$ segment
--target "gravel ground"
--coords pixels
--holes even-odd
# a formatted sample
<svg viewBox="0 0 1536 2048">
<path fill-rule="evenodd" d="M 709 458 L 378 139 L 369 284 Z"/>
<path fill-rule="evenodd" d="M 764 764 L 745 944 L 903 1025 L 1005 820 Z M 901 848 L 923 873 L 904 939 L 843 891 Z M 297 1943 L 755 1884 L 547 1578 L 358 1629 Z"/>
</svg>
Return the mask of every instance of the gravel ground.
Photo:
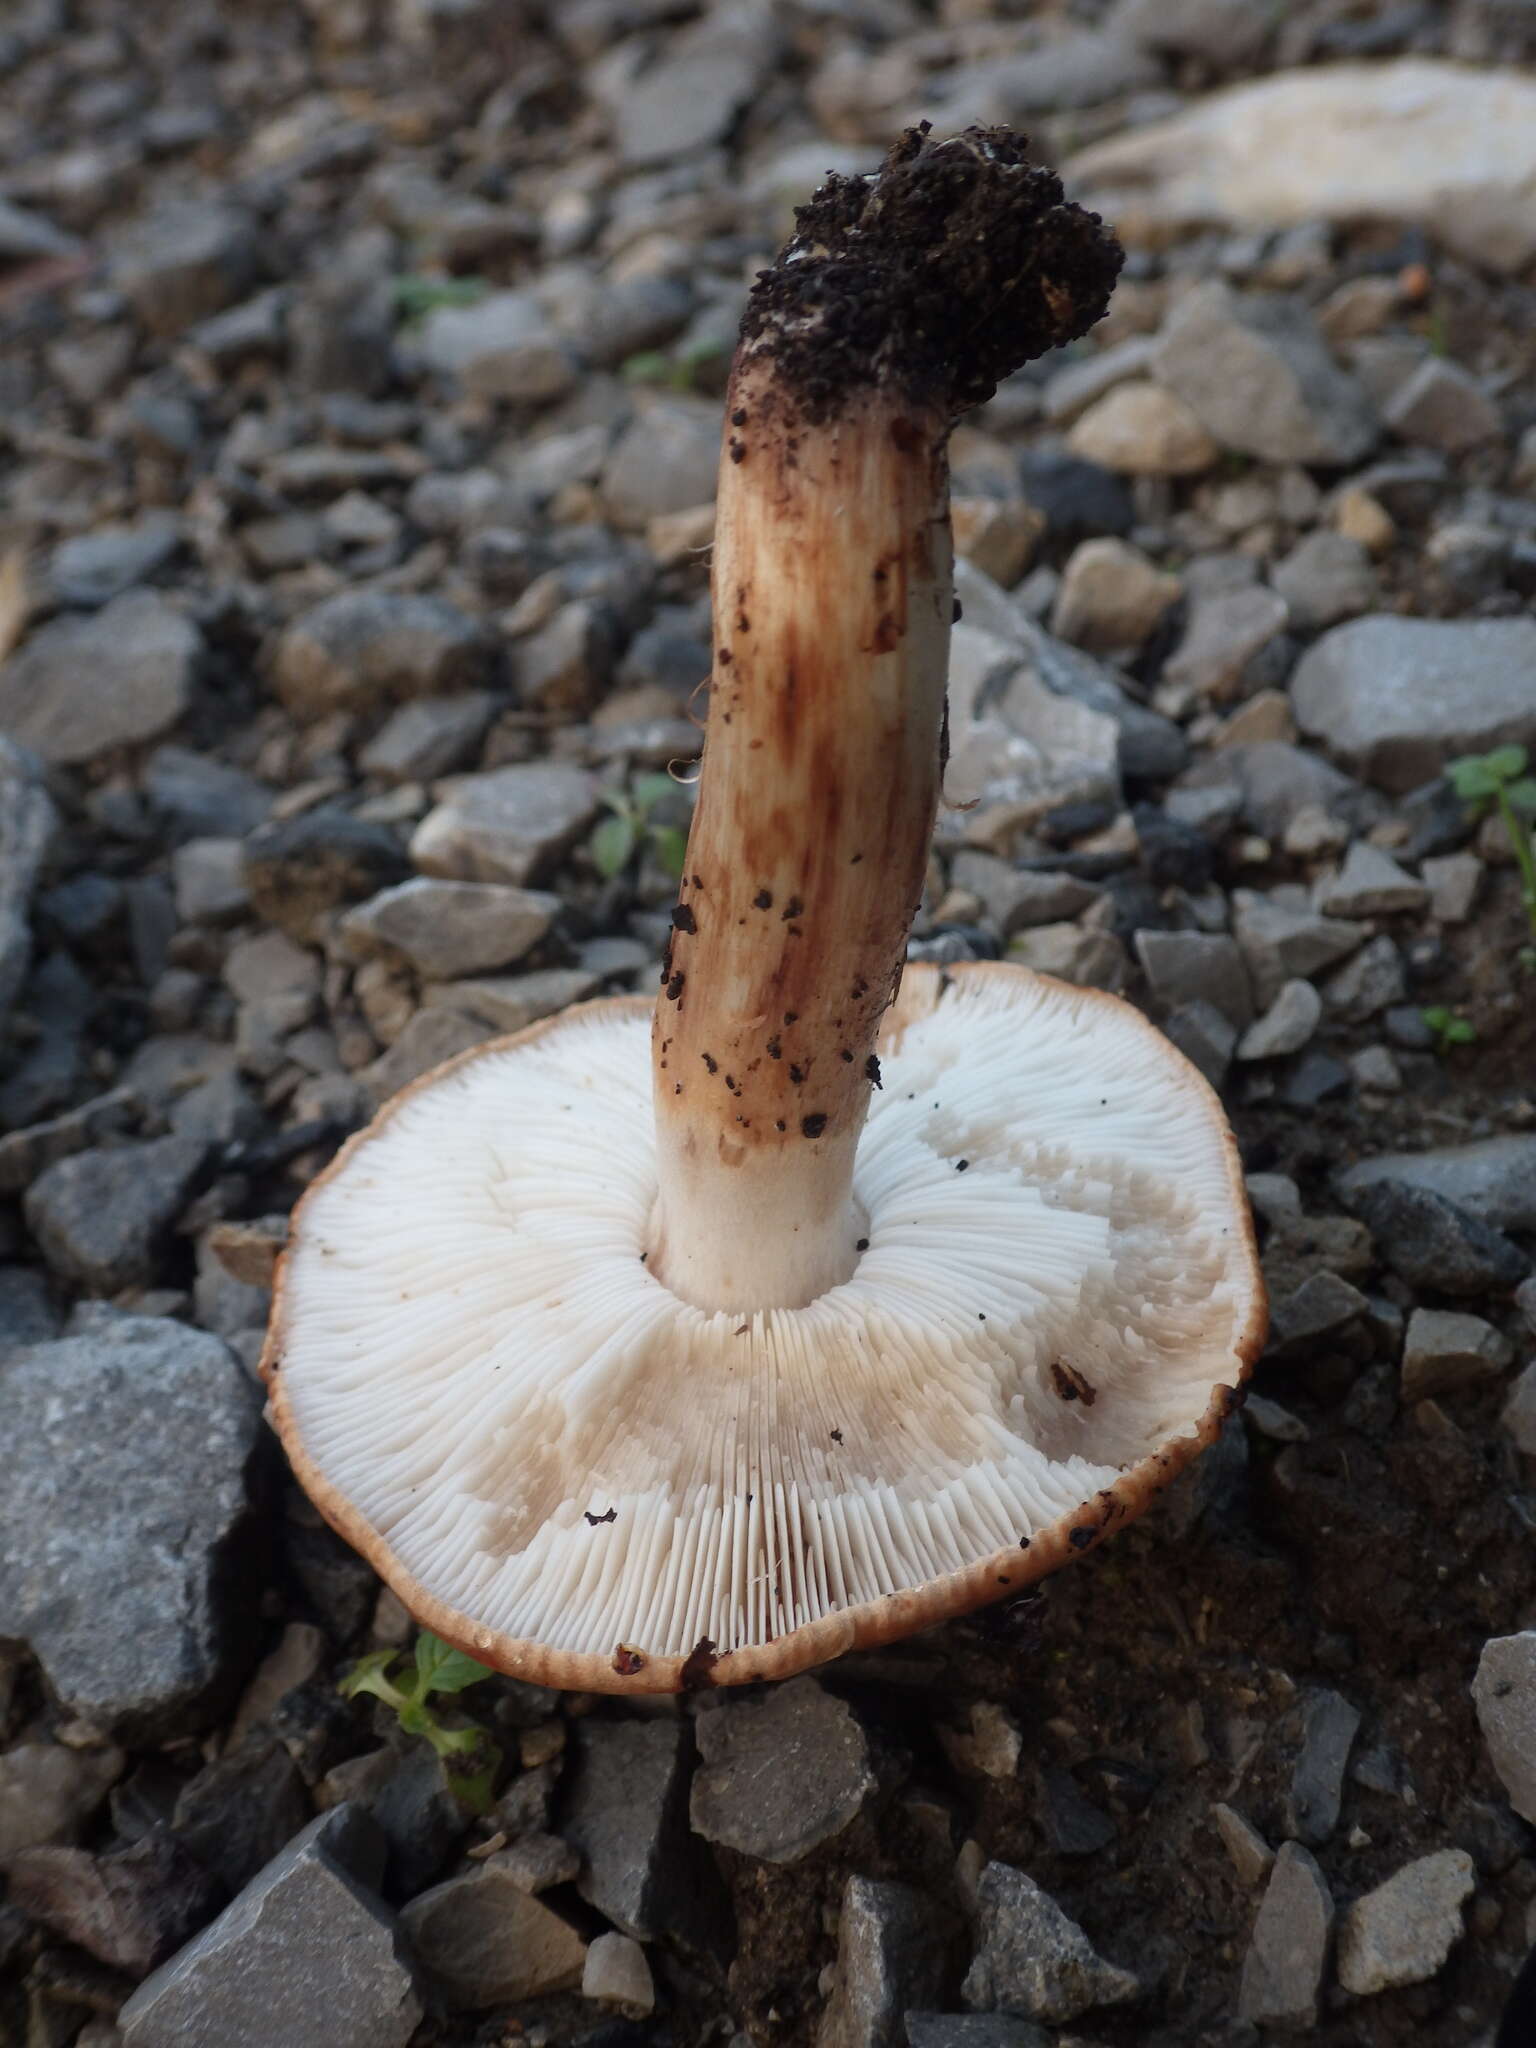
<svg viewBox="0 0 1536 2048">
<path fill-rule="evenodd" d="M 14 0 L 0 28 L 0 1686 L 0 2042 L 51 2048 L 746 2042 L 793 2048 L 1244 2048 L 1295 2031 L 1338 2048 L 1489 2048 L 1536 1926 L 1536 978 L 1510 834 L 1451 787 L 1448 763 L 1536 740 L 1536 86 L 1529 7 L 1155 0 L 1034 8 L 998 0 L 273 0 L 217 11 L 151 0 Z M 1129 996 L 1221 1087 L 1247 1168 L 1275 1321 L 1245 1409 L 1155 1513 L 1019 1604 L 760 1693 L 630 1705 L 489 1679 L 448 1702 L 495 1739 L 478 1814 L 382 1702 L 337 1691 L 360 1655 L 410 1646 L 410 1617 L 307 1505 L 264 1426 L 255 1368 L 286 1211 L 378 1103 L 447 1056 L 596 993 L 651 988 L 664 941 L 709 661 L 708 558 L 724 373 L 746 286 L 824 170 L 865 167 L 916 117 L 1011 121 L 1120 225 L 1130 256 L 1109 316 L 1090 339 L 1013 377 L 953 440 L 961 605 L 951 676 L 952 760 L 913 957 L 1014 959 Z M 1536 1997 L 1498 2044 L 1536 2040 Z"/>
</svg>

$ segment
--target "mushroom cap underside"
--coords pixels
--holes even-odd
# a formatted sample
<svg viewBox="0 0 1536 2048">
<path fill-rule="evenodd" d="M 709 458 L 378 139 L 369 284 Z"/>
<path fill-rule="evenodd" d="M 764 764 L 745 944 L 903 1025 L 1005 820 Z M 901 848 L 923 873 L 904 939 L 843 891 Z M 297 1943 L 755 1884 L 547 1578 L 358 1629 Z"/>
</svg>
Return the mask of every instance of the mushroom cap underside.
<svg viewBox="0 0 1536 2048">
<path fill-rule="evenodd" d="M 799 1309 L 712 1314 L 682 1302 L 646 1271 L 655 1187 L 648 1000 L 599 1000 L 471 1052 L 413 1084 L 352 1141 L 305 1197 L 281 1271 L 263 1367 L 284 1446 L 307 1492 L 422 1622 L 484 1662 L 539 1684 L 654 1692 L 780 1676 L 1009 1596 L 1139 1513 L 1217 1431 L 1264 1338 L 1265 1302 L 1236 1150 L 1215 1095 L 1185 1059 L 1129 1004 L 1009 965 L 909 966 L 879 1040 L 883 1078 L 860 1143 L 853 1185 L 862 1237 L 851 1278 Z"/>
</svg>

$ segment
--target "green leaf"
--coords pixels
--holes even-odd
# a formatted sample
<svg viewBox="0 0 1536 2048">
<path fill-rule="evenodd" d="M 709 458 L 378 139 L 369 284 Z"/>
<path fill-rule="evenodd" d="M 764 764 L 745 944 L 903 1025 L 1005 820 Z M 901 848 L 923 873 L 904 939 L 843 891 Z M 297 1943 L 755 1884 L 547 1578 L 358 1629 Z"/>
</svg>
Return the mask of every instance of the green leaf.
<svg viewBox="0 0 1536 2048">
<path fill-rule="evenodd" d="M 1443 1032 L 1452 1020 L 1452 1013 L 1447 1007 L 1435 1005 L 1422 1008 L 1420 1012 L 1421 1019 L 1428 1028 L 1437 1033 Z"/>
<path fill-rule="evenodd" d="M 1529 759 L 1527 748 L 1517 743 L 1510 743 L 1494 749 L 1481 758 L 1483 767 L 1500 783 L 1514 782 L 1525 773 Z"/>
<path fill-rule="evenodd" d="M 631 795 L 634 806 L 643 820 L 657 804 L 672 794 L 676 786 L 669 774 L 658 771 L 637 776 L 631 786 Z"/>
<path fill-rule="evenodd" d="M 1469 1020 L 1453 1017 L 1446 1026 L 1443 1035 L 1447 1044 L 1473 1043 L 1477 1036 L 1476 1028 Z"/>
<path fill-rule="evenodd" d="M 487 1742 L 484 1731 L 473 1725 L 461 1728 L 449 1729 L 434 1719 L 422 1732 L 439 1757 L 468 1756 L 478 1751 Z"/>
<path fill-rule="evenodd" d="M 482 1817 L 489 1812 L 493 1803 L 496 1769 L 494 1761 L 477 1773 L 447 1773 L 448 1784 L 462 1810 L 471 1817 Z"/>
<path fill-rule="evenodd" d="M 665 871 L 675 879 L 681 877 L 686 862 L 687 836 L 680 828 L 667 826 L 651 828 L 653 849 L 659 863 Z"/>
<path fill-rule="evenodd" d="M 417 1640 L 415 1654 L 416 1667 L 422 1682 L 420 1690 L 424 1693 L 456 1693 L 492 1675 L 488 1667 L 448 1644 L 429 1631 L 422 1631 Z"/>
<path fill-rule="evenodd" d="M 445 307 L 460 308 L 475 304 L 485 297 L 489 288 L 484 280 L 476 278 L 461 278 L 424 274 L 405 274 L 392 281 L 394 299 L 408 321 L 419 321 L 432 311 Z"/>
<path fill-rule="evenodd" d="M 1490 771 L 1483 757 L 1466 757 L 1448 764 L 1446 773 L 1456 794 L 1466 801 L 1477 801 L 1495 796 L 1500 786 L 1499 779 Z"/>
<path fill-rule="evenodd" d="M 590 854 L 601 875 L 606 879 L 612 879 L 626 867 L 634 852 L 637 839 L 636 827 L 628 816 L 618 813 L 600 822 L 592 833 L 589 843 Z"/>
<path fill-rule="evenodd" d="M 660 383 L 668 380 L 671 367 L 668 357 L 661 351 L 651 350 L 638 353 L 624 360 L 621 366 L 621 375 L 625 381 L 633 383 Z"/>
<path fill-rule="evenodd" d="M 1506 799 L 1514 811 L 1522 817 L 1536 818 L 1536 777 L 1527 776 L 1508 784 L 1504 792 Z"/>
<path fill-rule="evenodd" d="M 377 1697 L 398 1711 L 406 1696 L 386 1675 L 388 1666 L 394 1661 L 396 1653 L 390 1649 L 368 1654 L 357 1661 L 337 1685 L 343 1697 L 350 1698 L 365 1694 Z"/>
</svg>

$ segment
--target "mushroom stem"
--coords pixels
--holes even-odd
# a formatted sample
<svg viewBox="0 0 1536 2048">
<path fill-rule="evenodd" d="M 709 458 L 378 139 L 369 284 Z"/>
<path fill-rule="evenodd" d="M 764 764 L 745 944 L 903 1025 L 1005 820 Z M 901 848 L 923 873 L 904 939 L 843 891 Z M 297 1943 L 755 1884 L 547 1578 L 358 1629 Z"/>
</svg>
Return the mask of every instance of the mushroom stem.
<svg viewBox="0 0 1536 2048">
<path fill-rule="evenodd" d="M 727 399 L 732 432 L 722 464 L 714 559 L 716 651 L 707 754 L 654 1036 L 660 1204 L 650 1264 L 679 1295 L 704 1307 L 799 1306 L 849 1276 L 860 1232 L 852 1197 L 853 1158 L 876 1077 L 875 1033 L 895 986 L 922 883 L 937 797 L 941 718 L 953 597 L 942 418 L 866 396 L 829 423 L 810 423 L 785 404 L 770 361 L 740 363 Z"/>
<path fill-rule="evenodd" d="M 878 1071 L 875 1034 L 896 988 L 922 881 L 937 799 L 952 593 L 946 443 L 955 416 L 1026 359 L 1081 332 L 1104 309 L 1120 254 L 1095 217 L 1062 203 L 1058 181 L 1025 163 L 1022 139 L 991 129 L 933 144 L 923 128 L 904 135 L 873 179 L 832 179 L 797 216 L 799 234 L 753 289 L 728 392 L 713 565 L 715 651 L 708 744 L 653 1034 L 658 1186 L 649 1269 L 683 1299 L 713 1311 L 802 1306 L 851 1274 L 862 1230 L 853 1192 L 854 1155 Z"/>
</svg>

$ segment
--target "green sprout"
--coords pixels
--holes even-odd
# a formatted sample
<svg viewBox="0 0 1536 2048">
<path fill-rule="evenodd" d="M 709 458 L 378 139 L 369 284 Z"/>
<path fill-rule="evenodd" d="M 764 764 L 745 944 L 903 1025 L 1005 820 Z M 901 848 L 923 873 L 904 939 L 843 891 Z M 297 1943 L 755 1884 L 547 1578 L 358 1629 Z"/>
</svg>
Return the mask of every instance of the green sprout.
<svg viewBox="0 0 1536 2048">
<path fill-rule="evenodd" d="M 1536 844 L 1533 840 L 1533 824 L 1536 820 L 1536 777 L 1529 773 L 1529 754 L 1523 745 L 1509 743 L 1480 756 L 1466 756 L 1450 763 L 1446 771 L 1455 793 L 1469 805 L 1471 816 L 1479 818 L 1495 809 L 1501 818 L 1520 877 L 1520 895 L 1534 943 L 1520 949 L 1520 961 L 1528 970 L 1536 969 Z"/>
<path fill-rule="evenodd" d="M 483 279 L 411 272 L 392 279 L 393 296 L 407 325 L 419 324 L 430 313 L 441 308 L 464 308 L 476 304 L 486 296 L 489 287 Z"/>
<path fill-rule="evenodd" d="M 627 358 L 621 365 L 621 375 L 627 383 L 660 387 L 683 393 L 703 389 L 705 372 L 729 352 L 719 340 L 701 339 L 683 346 L 674 354 L 656 349 L 642 351 Z"/>
<path fill-rule="evenodd" d="M 1442 1004 L 1421 1009 L 1420 1016 L 1427 1027 L 1435 1034 L 1435 1051 L 1443 1058 L 1453 1046 L 1475 1042 L 1477 1035 L 1476 1028 L 1470 1021 L 1458 1016 Z"/>
<path fill-rule="evenodd" d="M 490 1732 L 474 1722 L 458 1727 L 445 1726 L 429 1703 L 433 1694 L 454 1695 L 493 1675 L 489 1669 L 426 1630 L 418 1635 L 413 1657 L 391 1677 L 388 1668 L 406 1654 L 388 1649 L 361 1657 L 340 1682 L 338 1689 L 346 1699 L 368 1693 L 391 1708 L 403 1733 L 424 1738 L 447 1767 L 448 1783 L 464 1809 L 478 1815 L 490 1808 L 496 1764 Z M 477 1759 L 478 1766 L 457 1770 L 451 1767 L 454 1759 Z"/>
<path fill-rule="evenodd" d="M 587 846 L 596 867 L 605 879 L 612 879 L 627 867 L 642 845 L 646 842 L 664 870 L 675 879 L 682 875 L 688 835 L 679 827 L 655 821 L 650 814 L 676 787 L 672 777 L 663 771 L 637 776 L 626 791 L 603 791 L 602 798 L 612 814 L 597 825 Z"/>
</svg>

